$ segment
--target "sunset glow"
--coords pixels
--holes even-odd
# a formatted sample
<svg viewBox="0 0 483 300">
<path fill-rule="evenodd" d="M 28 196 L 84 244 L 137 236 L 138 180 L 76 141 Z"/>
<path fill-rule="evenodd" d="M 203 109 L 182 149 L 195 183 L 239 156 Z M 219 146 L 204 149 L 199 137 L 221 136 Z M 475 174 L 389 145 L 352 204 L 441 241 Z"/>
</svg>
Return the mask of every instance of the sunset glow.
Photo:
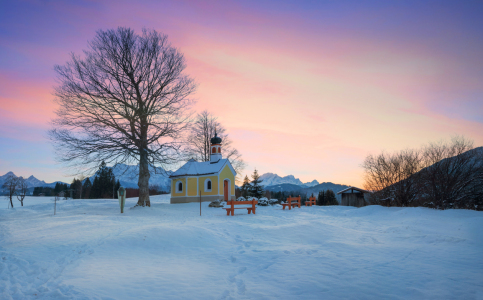
<svg viewBox="0 0 483 300">
<path fill-rule="evenodd" d="M 168 34 L 171 43 L 183 52 L 187 61 L 187 73 L 197 81 L 194 111 L 208 110 L 218 117 L 248 165 L 244 173 L 250 174 L 256 166 L 260 174 L 271 172 L 283 176 L 291 174 L 305 182 L 315 180 L 362 186 L 361 163 L 368 154 L 418 147 L 429 142 L 463 135 L 473 140 L 476 146 L 483 146 L 483 4 L 474 2 L 372 2 L 364 5 L 358 1 L 343 1 L 314 3 L 294 1 L 207 1 L 145 1 L 133 4 L 129 1 L 14 1 L 0 5 L 0 175 L 12 170 L 18 176 L 34 176 L 48 182 L 56 180 L 70 182 L 73 177 L 65 177 L 68 172 L 55 162 L 52 148 L 45 136 L 56 107 L 52 95 L 55 82 L 54 64 L 65 64 L 71 52 L 81 54 L 98 30 L 125 26 L 140 31 L 144 26 Z"/>
</svg>

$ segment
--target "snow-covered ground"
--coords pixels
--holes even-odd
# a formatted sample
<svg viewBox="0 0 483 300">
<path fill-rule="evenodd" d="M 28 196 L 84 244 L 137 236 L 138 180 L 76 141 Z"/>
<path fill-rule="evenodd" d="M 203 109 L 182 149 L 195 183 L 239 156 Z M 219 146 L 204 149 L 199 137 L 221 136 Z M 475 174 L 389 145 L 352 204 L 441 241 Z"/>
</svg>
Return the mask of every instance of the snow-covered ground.
<svg viewBox="0 0 483 300">
<path fill-rule="evenodd" d="M 170 205 L 167 195 L 152 197 L 152 208 L 125 209 L 125 214 L 120 214 L 117 200 L 68 200 L 57 203 L 57 215 L 53 216 L 53 202 L 50 198 L 28 197 L 23 208 L 15 201 L 16 209 L 6 209 L 6 202 L 2 200 L 0 211 L 0 299 L 483 299 L 483 212 L 463 210 L 441 211 L 423 208 L 347 207 L 306 207 L 284 210 L 279 206 L 257 207 L 257 215 L 247 215 L 246 210 L 238 210 L 235 216 L 228 216 L 221 208 L 210 208 L 203 202 L 201 218 L 198 203 Z M 138 199 L 127 199 L 127 207 L 132 207 Z"/>
</svg>

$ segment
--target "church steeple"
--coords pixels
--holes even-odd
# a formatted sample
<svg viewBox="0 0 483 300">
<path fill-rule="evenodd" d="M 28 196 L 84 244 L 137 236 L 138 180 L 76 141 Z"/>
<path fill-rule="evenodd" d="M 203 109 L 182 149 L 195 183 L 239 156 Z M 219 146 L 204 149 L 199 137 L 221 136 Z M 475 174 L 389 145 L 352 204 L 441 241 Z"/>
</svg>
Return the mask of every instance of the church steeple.
<svg viewBox="0 0 483 300">
<path fill-rule="evenodd" d="M 211 137 L 210 157 L 210 161 L 213 162 L 215 162 L 221 159 L 222 158 L 221 151 L 221 144 L 222 140 L 221 138 L 217 136 L 216 129 L 215 130 L 215 135 L 212 139 Z"/>
</svg>

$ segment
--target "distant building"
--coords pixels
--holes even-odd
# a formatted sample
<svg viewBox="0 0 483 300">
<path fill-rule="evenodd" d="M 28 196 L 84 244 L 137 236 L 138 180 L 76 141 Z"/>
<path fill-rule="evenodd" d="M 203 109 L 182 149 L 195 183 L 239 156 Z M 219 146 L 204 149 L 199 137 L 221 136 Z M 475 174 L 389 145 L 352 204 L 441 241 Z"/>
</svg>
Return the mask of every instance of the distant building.
<svg viewBox="0 0 483 300">
<path fill-rule="evenodd" d="M 219 199 L 224 200 L 235 200 L 235 179 L 236 173 L 228 159 L 223 159 L 221 152 L 221 144 L 222 140 L 215 133 L 215 137 L 211 138 L 210 161 L 202 162 L 198 162 L 193 159 L 190 160 L 175 172 L 170 175 L 171 183 L 171 196 L 170 203 L 181 203 L 194 202 L 203 201 L 211 201 Z"/>
<path fill-rule="evenodd" d="M 365 206 L 367 205 L 367 201 L 365 199 L 364 195 L 372 192 L 355 187 L 349 187 L 345 189 L 338 192 L 337 194 L 342 196 L 341 197 L 341 204 L 339 205 L 347 206 L 351 206 L 360 207 Z"/>
</svg>

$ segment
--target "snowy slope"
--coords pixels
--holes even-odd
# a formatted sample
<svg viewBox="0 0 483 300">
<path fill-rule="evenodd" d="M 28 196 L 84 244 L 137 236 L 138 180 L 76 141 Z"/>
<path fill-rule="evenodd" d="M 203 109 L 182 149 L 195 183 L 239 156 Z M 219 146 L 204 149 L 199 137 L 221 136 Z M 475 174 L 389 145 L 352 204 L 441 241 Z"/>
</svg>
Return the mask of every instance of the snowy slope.
<svg viewBox="0 0 483 300">
<path fill-rule="evenodd" d="M 77 200 L 59 201 L 54 217 L 51 198 L 27 197 L 25 208 L 7 209 L 1 204 L 0 212 L 0 299 L 367 299 L 482 299 L 483 241 L 483 212 L 462 210 L 433 210 L 425 208 L 403 208 L 372 206 L 360 208 L 336 206 L 330 207 L 306 207 L 284 210 L 279 206 L 258 207 L 255 215 L 238 210 L 235 216 L 227 216 L 221 208 L 208 208 L 204 202 L 200 218 L 198 203 L 169 205 L 169 196 L 152 196 L 152 207 L 128 209 L 121 216 L 116 200 Z M 132 207 L 138 199 L 127 200 L 127 206 Z"/>
<path fill-rule="evenodd" d="M 272 173 L 266 173 L 262 175 L 259 178 L 263 180 L 262 184 L 265 186 L 268 186 L 284 184 L 292 184 L 301 186 L 310 187 L 319 184 L 317 180 L 313 180 L 312 182 L 302 183 L 303 182 L 299 180 L 301 179 L 296 178 L 292 175 L 289 175 L 284 177 L 280 177 L 279 175 Z"/>
</svg>

